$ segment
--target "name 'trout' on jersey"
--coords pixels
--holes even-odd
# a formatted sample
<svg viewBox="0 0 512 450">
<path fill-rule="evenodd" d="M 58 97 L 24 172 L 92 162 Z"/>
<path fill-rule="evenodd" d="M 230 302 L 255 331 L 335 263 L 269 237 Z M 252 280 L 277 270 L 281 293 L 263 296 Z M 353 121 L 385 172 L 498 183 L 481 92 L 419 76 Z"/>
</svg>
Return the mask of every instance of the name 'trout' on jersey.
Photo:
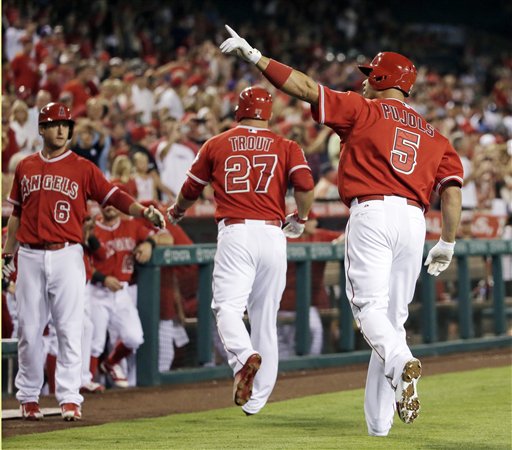
<svg viewBox="0 0 512 450">
<path fill-rule="evenodd" d="M 46 159 L 41 152 L 29 156 L 20 161 L 16 169 L 12 189 L 8 200 L 20 213 L 20 224 L 16 237 L 19 242 L 30 244 L 37 244 L 43 242 L 81 242 L 83 233 L 82 225 L 87 213 L 87 200 L 92 199 L 101 204 L 105 203 L 118 188 L 114 186 L 106 180 L 99 168 L 89 161 L 75 154 L 70 149 L 54 159 Z"/>
<path fill-rule="evenodd" d="M 215 216 L 217 220 L 224 218 L 240 218 L 264 220 L 284 220 L 285 212 L 285 196 L 291 174 L 300 169 L 310 170 L 302 150 L 297 143 L 277 135 L 268 129 L 240 125 L 208 140 L 202 147 L 187 174 L 198 183 L 206 186 L 210 181 L 214 190 L 217 207 Z"/>
</svg>

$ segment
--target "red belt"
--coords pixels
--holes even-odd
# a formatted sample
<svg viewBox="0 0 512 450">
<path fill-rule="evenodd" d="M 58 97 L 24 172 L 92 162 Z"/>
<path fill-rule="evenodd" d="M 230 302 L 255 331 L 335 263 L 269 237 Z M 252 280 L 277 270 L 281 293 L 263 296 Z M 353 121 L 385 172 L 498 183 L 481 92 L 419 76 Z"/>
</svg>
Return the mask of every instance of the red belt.
<svg viewBox="0 0 512 450">
<path fill-rule="evenodd" d="M 384 195 L 367 195 L 358 197 L 357 198 L 358 203 L 362 203 L 373 200 L 379 200 L 383 201 L 385 197 Z M 420 208 L 421 210 L 425 210 L 422 204 L 415 200 L 409 199 L 405 199 L 407 200 L 407 204 L 413 206 Z"/>
<path fill-rule="evenodd" d="M 76 244 L 73 242 L 65 242 L 63 243 L 48 243 L 32 244 L 28 244 L 24 243 L 20 244 L 21 247 L 29 249 L 44 250 L 59 250 L 71 245 Z"/>
<path fill-rule="evenodd" d="M 233 219 L 227 218 L 229 219 L 224 219 L 224 225 L 227 226 L 237 224 L 242 224 L 246 223 L 246 219 Z M 282 223 L 280 220 L 264 220 L 265 224 L 270 225 L 281 227 Z"/>
</svg>

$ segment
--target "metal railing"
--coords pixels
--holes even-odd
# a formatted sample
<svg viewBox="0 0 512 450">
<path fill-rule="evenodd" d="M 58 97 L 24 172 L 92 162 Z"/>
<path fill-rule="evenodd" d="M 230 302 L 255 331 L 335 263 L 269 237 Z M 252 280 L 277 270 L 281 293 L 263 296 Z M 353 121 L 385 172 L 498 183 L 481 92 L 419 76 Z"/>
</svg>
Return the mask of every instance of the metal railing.
<svg viewBox="0 0 512 450">
<path fill-rule="evenodd" d="M 344 246 L 327 243 L 288 244 L 288 260 L 297 264 L 296 343 L 297 357 L 280 362 L 280 370 L 294 370 L 308 368 L 329 367 L 368 361 L 370 351 L 355 351 L 355 331 L 351 309 L 345 294 Z M 421 306 L 421 328 L 423 344 L 413 347 L 415 354 L 419 356 L 506 346 L 512 345 L 512 336 L 506 336 L 506 319 L 505 294 L 501 259 L 504 254 L 512 254 L 512 241 L 498 240 L 460 240 L 456 246 L 455 255 L 457 262 L 459 292 L 457 306 L 461 340 L 446 342 L 438 342 L 438 323 L 435 288 L 435 278 L 428 275 L 424 266 L 421 273 L 419 283 Z M 142 386 L 205 380 L 231 376 L 231 372 L 227 366 L 201 367 L 163 372 L 158 371 L 158 332 L 160 300 L 160 266 L 199 265 L 199 278 L 197 333 L 197 360 L 199 366 L 208 364 L 212 358 L 212 341 L 211 282 L 216 244 L 156 248 L 150 262 L 139 268 L 138 306 L 146 341 L 137 352 L 138 372 L 138 384 Z M 340 261 L 339 275 L 340 295 L 338 300 L 339 316 L 339 353 L 310 356 L 305 356 L 309 347 L 309 309 L 311 302 L 311 264 L 315 261 Z M 493 317 L 494 337 L 475 338 L 473 323 L 473 312 L 470 294 L 470 279 L 468 258 L 473 256 L 489 256 L 492 260 L 492 272 L 494 280 L 493 299 Z M 424 257 L 436 242 L 426 242 L 424 250 Z"/>
</svg>

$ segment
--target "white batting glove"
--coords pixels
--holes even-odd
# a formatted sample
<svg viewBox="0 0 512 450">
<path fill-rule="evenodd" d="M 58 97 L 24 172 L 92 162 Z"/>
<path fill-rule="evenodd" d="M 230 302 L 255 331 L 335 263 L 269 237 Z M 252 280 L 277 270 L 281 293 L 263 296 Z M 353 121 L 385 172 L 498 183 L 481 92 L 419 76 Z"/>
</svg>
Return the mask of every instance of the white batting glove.
<svg viewBox="0 0 512 450">
<path fill-rule="evenodd" d="M 143 216 L 152 223 L 159 228 L 165 228 L 165 219 L 162 213 L 156 208 L 152 205 L 148 206 L 150 207 L 145 208 L 143 212 Z"/>
<path fill-rule="evenodd" d="M 184 217 L 185 211 L 186 210 L 181 209 L 176 203 L 167 209 L 167 217 L 170 223 L 175 225 L 176 224 Z"/>
<path fill-rule="evenodd" d="M 454 253 L 455 242 L 451 243 L 446 242 L 441 239 L 439 241 L 429 252 L 424 265 L 429 267 L 427 270 L 430 275 L 437 276 L 442 272 L 447 269 L 451 261 L 452 257 Z"/>
<path fill-rule="evenodd" d="M 293 214 L 289 214 L 285 219 L 285 223 L 283 229 L 285 235 L 290 238 L 297 238 L 303 233 L 307 219 L 303 219 L 299 218 L 298 213 L 294 212 Z"/>
<path fill-rule="evenodd" d="M 226 24 L 225 27 L 231 37 L 225 40 L 220 46 L 220 50 L 224 53 L 231 54 L 235 54 L 243 59 L 248 62 L 255 64 L 259 61 L 262 55 L 260 51 L 250 46 L 246 40 L 238 35 L 233 29 Z"/>
</svg>

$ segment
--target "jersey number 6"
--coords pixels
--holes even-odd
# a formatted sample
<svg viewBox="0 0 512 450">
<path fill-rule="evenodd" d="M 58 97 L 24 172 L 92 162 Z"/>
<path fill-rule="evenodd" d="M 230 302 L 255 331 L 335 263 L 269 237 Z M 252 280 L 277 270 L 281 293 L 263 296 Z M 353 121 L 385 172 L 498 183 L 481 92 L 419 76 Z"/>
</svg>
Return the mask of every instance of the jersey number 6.
<svg viewBox="0 0 512 450">
<path fill-rule="evenodd" d="M 253 155 L 252 158 L 242 155 L 234 155 L 227 158 L 225 162 L 225 193 L 238 193 L 249 192 L 251 187 L 250 182 L 250 178 L 252 170 L 258 170 L 259 176 L 253 192 L 260 193 L 264 193 L 268 192 L 268 188 L 276 167 L 278 159 L 276 155 Z"/>
<path fill-rule="evenodd" d="M 61 223 L 67 223 L 70 217 L 71 206 L 70 205 L 67 201 L 57 201 L 55 204 L 54 213 L 54 217 L 56 222 Z"/>
<path fill-rule="evenodd" d="M 420 141 L 420 135 L 400 128 L 396 128 L 393 148 L 391 151 L 390 162 L 394 169 L 399 172 L 405 174 L 411 174 L 413 171 L 417 162 L 416 159 Z"/>
</svg>

